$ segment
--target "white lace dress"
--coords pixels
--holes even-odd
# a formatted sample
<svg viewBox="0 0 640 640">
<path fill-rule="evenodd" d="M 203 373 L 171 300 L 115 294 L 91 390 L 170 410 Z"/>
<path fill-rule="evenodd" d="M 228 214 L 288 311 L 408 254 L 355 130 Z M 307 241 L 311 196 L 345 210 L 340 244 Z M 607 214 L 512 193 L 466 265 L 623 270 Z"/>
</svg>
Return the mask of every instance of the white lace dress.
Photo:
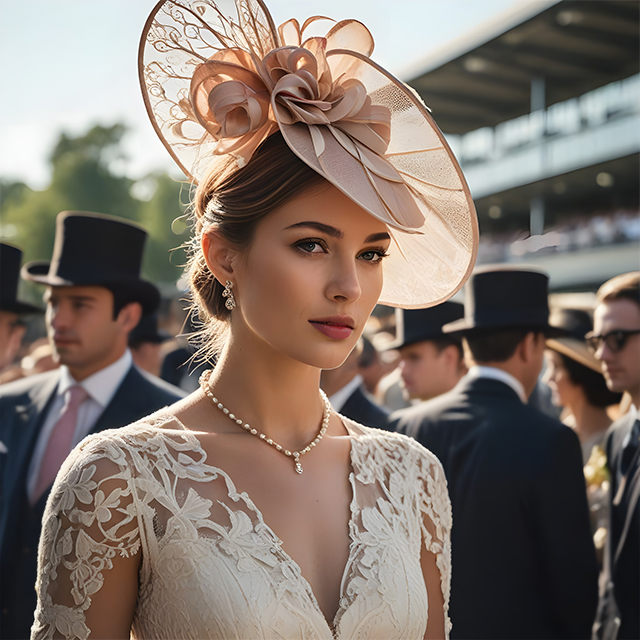
<svg viewBox="0 0 640 640">
<path fill-rule="evenodd" d="M 402 435 L 367 428 L 342 418 L 351 436 L 352 491 L 349 554 L 341 584 L 339 609 L 331 625 L 325 618 L 308 583 L 247 494 L 237 492 L 232 479 L 222 469 L 207 464 L 206 455 L 197 437 L 174 419 L 164 417 L 90 436 L 71 453 L 57 479 L 45 512 L 39 552 L 38 603 L 31 638 L 88 638 L 85 615 L 116 555 L 142 554 L 139 576 L 139 591 L 131 633 L 134 638 L 159 639 L 368 640 L 423 639 L 428 619 L 428 598 L 420 563 L 422 544 L 436 556 L 444 602 L 447 636 L 451 626 L 447 614 L 449 594 L 451 509 L 443 469 L 435 457 L 413 440 Z"/>
</svg>

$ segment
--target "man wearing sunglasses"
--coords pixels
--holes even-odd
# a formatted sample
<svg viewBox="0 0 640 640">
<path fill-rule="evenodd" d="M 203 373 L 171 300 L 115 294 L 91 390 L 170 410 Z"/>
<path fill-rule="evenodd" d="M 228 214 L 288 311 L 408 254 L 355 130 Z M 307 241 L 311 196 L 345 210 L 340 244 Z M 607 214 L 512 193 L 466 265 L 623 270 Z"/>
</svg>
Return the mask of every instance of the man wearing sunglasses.
<svg viewBox="0 0 640 640">
<path fill-rule="evenodd" d="M 594 331 L 587 336 L 587 344 L 601 362 L 607 385 L 612 391 L 629 393 L 633 403 L 628 413 L 611 426 L 605 444 L 610 472 L 610 512 L 609 531 L 605 554 L 604 572 L 599 609 L 593 633 L 597 638 L 610 639 L 640 638 L 640 353 L 640 272 L 632 272 L 615 277 L 602 285 L 597 294 L 597 304 L 594 314 Z"/>
</svg>

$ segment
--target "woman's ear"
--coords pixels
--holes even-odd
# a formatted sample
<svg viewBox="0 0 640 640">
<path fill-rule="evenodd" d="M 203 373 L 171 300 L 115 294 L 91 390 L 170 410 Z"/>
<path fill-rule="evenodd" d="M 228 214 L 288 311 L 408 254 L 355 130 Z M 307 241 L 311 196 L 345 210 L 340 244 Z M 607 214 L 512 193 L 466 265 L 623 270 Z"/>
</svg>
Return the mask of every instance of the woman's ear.
<svg viewBox="0 0 640 640">
<path fill-rule="evenodd" d="M 216 228 L 210 228 L 203 231 L 201 239 L 201 247 L 204 258 L 210 271 L 217 280 L 222 283 L 229 279 L 233 279 L 233 271 L 232 260 L 236 252 L 231 249 L 228 244 L 222 237 Z"/>
</svg>

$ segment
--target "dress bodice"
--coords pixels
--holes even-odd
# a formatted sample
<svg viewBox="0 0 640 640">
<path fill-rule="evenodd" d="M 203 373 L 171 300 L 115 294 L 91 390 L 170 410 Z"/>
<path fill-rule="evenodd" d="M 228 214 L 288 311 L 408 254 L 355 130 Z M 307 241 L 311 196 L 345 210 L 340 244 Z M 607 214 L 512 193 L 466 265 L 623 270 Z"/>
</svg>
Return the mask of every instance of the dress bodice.
<svg viewBox="0 0 640 640">
<path fill-rule="evenodd" d="M 247 493 L 237 491 L 232 479 L 220 468 L 211 466 L 197 436 L 171 417 L 161 415 L 136 424 L 89 437 L 72 452 L 57 478 L 43 520 L 37 589 L 39 597 L 32 638 L 52 638 L 57 632 L 68 638 L 88 638 L 89 631 L 84 618 L 116 555 L 128 556 L 141 553 L 138 598 L 131 633 L 136 638 L 331 640 L 424 638 L 428 615 L 428 597 L 419 559 L 423 547 L 435 554 L 445 606 L 446 628 L 449 589 L 451 509 L 444 474 L 438 459 L 410 438 L 365 427 L 342 418 L 351 438 L 351 500 L 348 559 L 342 576 L 339 608 L 333 621 L 326 620 L 307 581 Z M 60 594 L 71 592 L 72 601 L 61 599 Z"/>
</svg>

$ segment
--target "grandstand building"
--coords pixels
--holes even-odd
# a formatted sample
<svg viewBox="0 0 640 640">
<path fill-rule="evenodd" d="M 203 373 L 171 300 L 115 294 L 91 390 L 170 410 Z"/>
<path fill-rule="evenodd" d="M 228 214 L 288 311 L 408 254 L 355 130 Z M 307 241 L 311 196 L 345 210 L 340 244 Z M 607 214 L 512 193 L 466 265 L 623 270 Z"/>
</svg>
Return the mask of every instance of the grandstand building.
<svg viewBox="0 0 640 640">
<path fill-rule="evenodd" d="M 624 0 L 540 0 L 516 7 L 405 70 L 401 77 L 422 96 L 448 139 L 463 168 L 476 204 L 480 223 L 481 241 L 478 262 L 524 262 L 542 267 L 550 273 L 552 291 L 589 291 L 620 272 L 640 269 L 639 159 L 640 155 L 640 2 Z"/>
</svg>

